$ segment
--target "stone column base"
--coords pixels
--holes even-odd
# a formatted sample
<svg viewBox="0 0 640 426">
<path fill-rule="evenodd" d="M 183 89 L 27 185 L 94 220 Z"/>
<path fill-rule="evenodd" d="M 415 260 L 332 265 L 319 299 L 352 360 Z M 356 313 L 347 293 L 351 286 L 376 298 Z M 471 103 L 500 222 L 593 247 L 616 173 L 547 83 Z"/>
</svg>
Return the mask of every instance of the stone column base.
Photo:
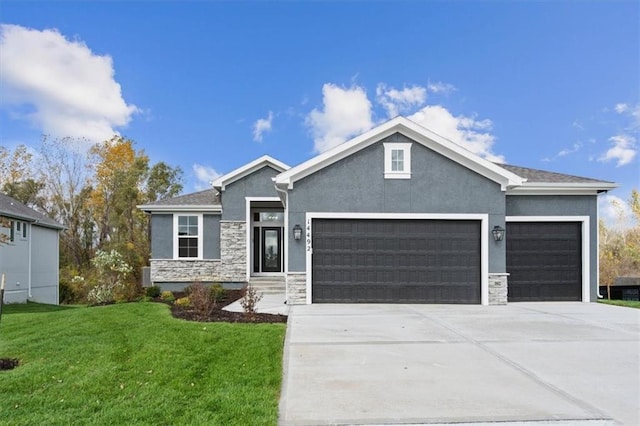
<svg viewBox="0 0 640 426">
<path fill-rule="evenodd" d="M 287 304 L 296 305 L 302 304 L 306 304 L 306 273 L 289 273 L 286 278 L 287 294 Z"/>
<path fill-rule="evenodd" d="M 488 282 L 489 280 L 489 305 L 506 305 L 507 303 L 508 279 L 509 273 L 489 273 Z"/>
</svg>

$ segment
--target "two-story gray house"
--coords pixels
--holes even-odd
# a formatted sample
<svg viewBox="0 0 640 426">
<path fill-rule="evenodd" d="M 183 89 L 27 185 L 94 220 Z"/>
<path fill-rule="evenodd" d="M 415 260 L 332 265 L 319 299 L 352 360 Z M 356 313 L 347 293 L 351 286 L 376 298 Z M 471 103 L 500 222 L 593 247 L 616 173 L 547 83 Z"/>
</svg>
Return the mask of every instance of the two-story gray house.
<svg viewBox="0 0 640 426">
<path fill-rule="evenodd" d="M 504 304 L 508 301 L 594 301 L 597 297 L 598 269 L 597 224 L 597 195 L 617 186 L 610 182 L 490 162 L 403 117 L 398 117 L 292 168 L 266 155 L 215 180 L 212 189 L 139 207 L 151 215 L 152 258 L 150 264 L 152 282 L 168 289 L 178 289 L 191 282 L 220 282 L 228 286 L 269 278 L 282 280 L 287 304 L 352 302 Z"/>
<path fill-rule="evenodd" d="M 59 232 L 65 227 L 55 221 L 8 196 L 0 193 L 0 232 L 5 236 L 0 244 L 0 275 L 5 274 L 5 287 L 4 303 L 24 303 L 28 301 L 50 304 L 59 304 Z"/>
</svg>

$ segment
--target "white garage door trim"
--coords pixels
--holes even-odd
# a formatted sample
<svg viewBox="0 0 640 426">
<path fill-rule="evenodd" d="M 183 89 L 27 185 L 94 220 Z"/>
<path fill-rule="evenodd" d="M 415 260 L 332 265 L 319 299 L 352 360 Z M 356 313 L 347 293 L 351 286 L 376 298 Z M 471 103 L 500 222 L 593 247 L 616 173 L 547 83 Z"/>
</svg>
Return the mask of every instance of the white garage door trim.
<svg viewBox="0 0 640 426">
<path fill-rule="evenodd" d="M 505 222 L 581 222 L 581 235 L 582 245 L 581 249 L 582 263 L 582 302 L 590 302 L 590 240 L 589 236 L 590 224 L 590 216 L 505 216 Z"/>
<path fill-rule="evenodd" d="M 313 219 L 400 219 L 423 220 L 475 220 L 480 221 L 481 249 L 481 263 L 480 267 L 481 285 L 481 305 L 489 305 L 488 278 L 488 266 L 489 262 L 488 253 L 488 236 L 489 232 L 488 219 L 488 214 L 430 214 L 408 213 L 365 213 L 331 212 L 306 212 L 305 226 L 306 274 L 306 304 L 312 304 L 312 256 L 313 250 L 312 243 L 313 239 L 312 232 L 312 223 Z"/>
</svg>

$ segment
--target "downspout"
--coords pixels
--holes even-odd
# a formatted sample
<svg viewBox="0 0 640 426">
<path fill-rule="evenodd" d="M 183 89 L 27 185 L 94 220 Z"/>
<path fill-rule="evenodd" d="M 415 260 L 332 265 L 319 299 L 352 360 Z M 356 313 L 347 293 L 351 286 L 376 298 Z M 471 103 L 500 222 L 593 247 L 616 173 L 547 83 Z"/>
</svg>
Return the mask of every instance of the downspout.
<svg viewBox="0 0 640 426">
<path fill-rule="evenodd" d="M 32 227 L 30 223 L 27 229 L 28 235 L 28 298 L 31 299 L 32 297 Z M 25 222 L 23 226 L 27 226 L 27 222 Z"/>
</svg>

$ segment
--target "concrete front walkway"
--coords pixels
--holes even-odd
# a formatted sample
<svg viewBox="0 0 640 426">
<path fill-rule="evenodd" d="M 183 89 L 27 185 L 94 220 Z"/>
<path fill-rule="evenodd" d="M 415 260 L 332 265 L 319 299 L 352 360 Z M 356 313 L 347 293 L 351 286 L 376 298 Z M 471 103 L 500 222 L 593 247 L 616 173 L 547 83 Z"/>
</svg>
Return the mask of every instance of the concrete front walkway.
<svg viewBox="0 0 640 426">
<path fill-rule="evenodd" d="M 525 421 L 545 421 L 541 424 L 586 425 L 640 425 L 640 310 L 589 303 L 516 303 L 505 306 L 431 305 L 310 305 L 291 307 L 285 346 L 283 385 L 280 406 L 280 425 L 371 424 L 448 424 L 497 421 L 515 425 Z"/>
<path fill-rule="evenodd" d="M 285 304 L 285 293 L 274 293 L 276 294 L 266 293 L 268 294 L 263 294 L 261 299 L 256 306 L 256 311 L 259 313 L 277 314 L 288 315 L 290 309 L 290 305 Z M 225 306 L 223 310 L 235 312 L 243 312 L 244 310 L 241 305 L 239 300 L 229 305 Z"/>
</svg>

